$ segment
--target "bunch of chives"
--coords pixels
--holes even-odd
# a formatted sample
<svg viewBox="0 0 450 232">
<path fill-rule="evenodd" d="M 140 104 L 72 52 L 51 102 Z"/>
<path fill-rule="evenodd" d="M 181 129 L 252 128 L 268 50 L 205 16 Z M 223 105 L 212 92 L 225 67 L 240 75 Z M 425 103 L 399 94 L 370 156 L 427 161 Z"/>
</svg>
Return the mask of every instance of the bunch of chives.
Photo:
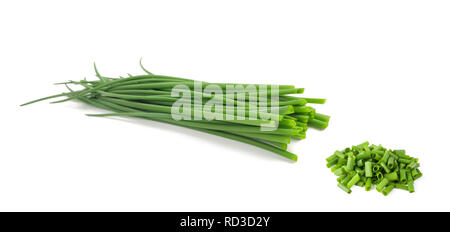
<svg viewBox="0 0 450 232">
<path fill-rule="evenodd" d="M 356 186 L 364 187 L 366 191 L 370 191 L 374 185 L 376 190 L 386 196 L 395 188 L 404 190 L 414 193 L 414 181 L 422 176 L 419 166 L 418 159 L 407 155 L 405 150 L 388 150 L 380 145 L 376 146 L 366 142 L 359 145 L 339 151 L 337 151 L 331 156 L 326 159 L 328 168 L 337 176 L 338 187 L 347 193 L 351 193 L 351 187 Z"/>
<path fill-rule="evenodd" d="M 69 91 L 63 93 L 39 99 L 23 104 L 22 106 L 49 99 L 60 97 L 65 97 L 65 99 L 53 102 L 58 103 L 73 100 L 77 100 L 98 108 L 106 109 L 112 113 L 100 114 L 88 114 L 88 116 L 104 117 L 109 116 L 124 116 L 137 117 L 183 127 L 242 142 L 270 151 L 297 162 L 297 155 L 287 151 L 287 147 L 292 139 L 298 140 L 306 138 L 306 131 L 310 128 L 323 129 L 327 128 L 330 116 L 318 113 L 308 104 L 325 104 L 325 99 L 299 97 L 293 95 L 303 93 L 304 89 L 289 85 L 277 85 L 279 98 L 277 105 L 269 101 L 264 103 L 251 101 L 247 94 L 245 101 L 235 95 L 231 99 L 223 94 L 223 102 L 232 103 L 236 109 L 243 109 L 246 117 L 257 114 L 257 118 L 240 120 L 234 119 L 230 120 L 225 117 L 225 111 L 222 119 L 209 120 L 202 109 L 211 98 L 205 94 L 190 90 L 193 98 L 200 98 L 201 106 L 191 106 L 191 114 L 201 114 L 200 120 L 174 120 L 171 113 L 172 105 L 181 99 L 171 95 L 173 88 L 180 85 L 192 87 L 196 84 L 194 80 L 183 78 L 161 75 L 156 75 L 146 70 L 141 64 L 142 68 L 146 74 L 142 75 L 115 78 L 102 76 L 94 65 L 97 80 L 89 81 L 85 79 L 78 81 L 70 81 L 57 84 L 64 84 Z M 259 109 L 265 107 L 277 107 L 278 113 L 275 115 Z M 232 83 L 213 83 L 201 82 L 205 84 L 213 84 L 224 89 L 228 85 L 240 85 Z M 271 130 L 261 130 L 261 126 L 277 126 Z M 70 85 L 82 86 L 82 90 L 73 90 Z M 269 89 L 263 94 L 271 96 L 270 85 L 266 85 Z M 267 120 L 267 115 L 277 119 L 276 121 Z M 252 111 L 256 106 L 257 112 Z M 250 84 L 242 84 L 246 86 Z"/>
</svg>

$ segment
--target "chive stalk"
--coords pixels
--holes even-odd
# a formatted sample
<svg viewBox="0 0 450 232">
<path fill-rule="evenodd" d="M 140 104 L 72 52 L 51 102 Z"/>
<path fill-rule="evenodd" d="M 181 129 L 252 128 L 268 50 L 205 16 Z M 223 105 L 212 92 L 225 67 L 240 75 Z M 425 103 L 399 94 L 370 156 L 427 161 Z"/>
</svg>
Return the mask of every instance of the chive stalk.
<svg viewBox="0 0 450 232">
<path fill-rule="evenodd" d="M 211 95 L 202 93 L 207 85 L 216 85 L 223 91 L 235 83 L 221 83 L 198 82 L 192 79 L 153 74 L 144 68 L 140 62 L 141 67 L 146 74 L 115 78 L 101 75 L 94 64 L 97 80 L 86 80 L 62 82 L 70 91 L 42 98 L 22 104 L 26 105 L 50 99 L 58 99 L 51 103 L 59 103 L 73 100 L 77 100 L 96 107 L 110 111 L 110 113 L 96 114 L 87 114 L 88 116 L 103 117 L 113 116 L 130 117 L 136 117 L 187 128 L 249 144 L 270 151 L 297 162 L 297 156 L 287 151 L 287 145 L 294 139 L 305 139 L 308 128 L 325 129 L 328 125 L 330 117 L 326 115 L 317 113 L 315 109 L 307 104 L 324 104 L 326 99 L 288 96 L 290 94 L 302 94 L 304 89 L 289 85 L 256 85 L 254 89 L 248 88 L 250 84 L 239 84 L 244 88 L 244 92 L 238 90 L 231 96 L 224 94 Z M 186 118 L 179 120 L 173 119 L 172 104 L 177 103 L 183 103 L 187 100 L 197 100 L 198 97 L 200 104 L 188 107 L 186 112 L 180 115 L 200 115 L 199 120 L 190 120 Z M 208 112 L 204 110 L 207 103 L 213 103 L 219 106 L 234 106 L 235 111 L 229 112 L 227 110 Z M 264 96 L 278 95 L 279 101 L 260 102 L 251 100 L 249 95 Z M 180 90 L 179 85 L 187 87 L 191 98 L 177 97 L 172 96 L 172 90 Z M 329 161 L 328 166 L 342 165 L 342 157 L 335 158 Z M 85 89 L 73 91 L 68 85 L 79 85 Z M 345 170 L 336 168 L 336 172 L 347 174 Z M 238 111 L 244 113 L 244 119 L 239 118 Z M 196 87 L 200 83 L 202 92 L 197 92 Z M 275 109 L 277 113 L 273 113 L 265 108 Z M 416 178 L 420 177 L 420 173 L 413 173 Z M 279 92 L 272 92 L 273 87 L 277 88 Z M 413 169 L 417 166 L 409 166 L 408 171 Z M 360 184 L 358 180 L 353 185 Z M 355 165 L 362 166 L 360 162 Z M 245 96 L 245 100 L 239 98 Z M 254 119 L 249 116 L 256 116 Z"/>
</svg>

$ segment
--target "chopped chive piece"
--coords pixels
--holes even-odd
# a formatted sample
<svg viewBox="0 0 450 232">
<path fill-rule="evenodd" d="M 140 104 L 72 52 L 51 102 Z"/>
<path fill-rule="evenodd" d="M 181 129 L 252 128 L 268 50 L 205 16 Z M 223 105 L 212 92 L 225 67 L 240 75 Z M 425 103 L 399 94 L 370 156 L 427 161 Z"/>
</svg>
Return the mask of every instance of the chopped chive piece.
<svg viewBox="0 0 450 232">
<path fill-rule="evenodd" d="M 340 188 L 345 192 L 349 194 L 351 193 L 351 190 L 348 188 L 342 183 L 338 183 L 338 187 Z"/>
<path fill-rule="evenodd" d="M 328 169 L 329 168 L 333 166 L 338 163 L 338 158 L 337 157 L 335 158 L 329 162 L 327 164 Z"/>
<path fill-rule="evenodd" d="M 377 184 L 376 189 L 378 192 L 381 192 L 384 188 L 389 182 L 390 181 L 386 178 L 383 178 L 379 184 Z"/>
<path fill-rule="evenodd" d="M 346 159 L 347 157 L 345 154 L 339 151 L 337 151 L 336 150 L 335 155 L 342 159 Z"/>
<path fill-rule="evenodd" d="M 376 153 L 372 153 L 372 158 L 375 160 L 379 161 L 383 158 L 382 157 L 381 155 Z"/>
<path fill-rule="evenodd" d="M 380 169 L 381 168 L 380 165 L 377 164 L 373 166 L 373 172 L 377 173 Z"/>
<path fill-rule="evenodd" d="M 407 174 L 405 169 L 400 169 L 400 183 L 405 184 L 407 183 Z"/>
<path fill-rule="evenodd" d="M 362 169 L 358 167 L 354 169 L 356 170 L 356 171 L 360 176 L 364 176 L 365 174 L 365 170 Z"/>
<path fill-rule="evenodd" d="M 337 170 L 342 168 L 343 166 L 343 165 L 340 161 L 342 160 L 339 160 L 337 164 L 330 169 L 333 173 Z"/>
<path fill-rule="evenodd" d="M 392 156 L 390 156 L 388 160 L 387 166 L 389 169 L 393 169 L 395 166 L 395 158 Z"/>
<path fill-rule="evenodd" d="M 415 169 L 411 171 L 412 176 L 414 180 L 416 180 L 420 178 L 421 176 L 422 178 L 422 174 L 419 169 Z"/>
<path fill-rule="evenodd" d="M 364 165 L 364 164 L 363 160 L 358 160 L 357 163 L 358 168 L 359 167 L 363 167 Z"/>
<path fill-rule="evenodd" d="M 340 176 L 344 174 L 345 172 L 344 168 L 340 168 L 335 171 L 334 170 L 334 174 L 337 176 Z"/>
<path fill-rule="evenodd" d="M 386 178 L 390 181 L 396 181 L 398 180 L 398 176 L 396 172 L 392 172 L 387 174 L 386 173 L 385 178 Z"/>
<path fill-rule="evenodd" d="M 347 186 L 347 185 L 356 174 L 357 173 L 350 173 L 343 181 L 342 183 Z"/>
<path fill-rule="evenodd" d="M 382 193 L 385 197 L 386 196 L 393 190 L 395 186 L 392 184 L 393 185 L 388 185 L 383 191 L 382 189 Z"/>
<path fill-rule="evenodd" d="M 370 191 L 372 187 L 372 179 L 371 178 L 367 178 L 365 185 L 365 189 L 366 191 Z"/>
<path fill-rule="evenodd" d="M 399 161 L 401 163 L 405 164 L 409 164 L 413 161 L 412 160 L 403 158 L 399 158 L 398 162 Z"/>
<path fill-rule="evenodd" d="M 347 183 L 347 188 L 351 189 L 351 187 L 357 183 L 360 179 L 360 178 L 359 174 L 357 174 L 353 176 L 351 180 Z"/>
<path fill-rule="evenodd" d="M 355 161 L 356 159 L 354 155 L 352 154 L 351 153 L 348 157 L 347 161 L 346 170 L 348 172 L 353 171 L 354 169 Z"/>
<path fill-rule="evenodd" d="M 420 166 L 419 163 L 418 163 L 415 161 L 412 162 L 405 167 L 408 169 L 414 169 L 419 167 Z"/>
<path fill-rule="evenodd" d="M 408 181 L 408 191 L 411 193 L 415 192 L 414 186 L 414 182 L 412 181 Z"/>
<path fill-rule="evenodd" d="M 377 180 L 380 180 L 381 181 L 384 177 L 383 173 L 379 172 L 377 172 L 376 175 Z"/>
<path fill-rule="evenodd" d="M 342 182 L 345 178 L 347 175 L 345 174 L 342 175 L 337 178 L 337 180 L 338 182 Z"/>
<path fill-rule="evenodd" d="M 365 164 L 365 177 L 371 178 L 372 176 L 372 162 L 368 161 L 366 161 Z"/>
<path fill-rule="evenodd" d="M 391 171 L 387 166 L 385 163 L 381 162 L 380 165 L 384 170 L 386 173 L 390 173 Z"/>
<path fill-rule="evenodd" d="M 362 180 L 362 179 L 355 184 L 356 185 L 360 187 L 364 187 L 365 186 L 365 182 L 363 181 Z"/>
<path fill-rule="evenodd" d="M 337 157 L 336 153 L 335 155 L 334 153 L 333 155 L 327 158 L 326 161 L 329 162 Z M 339 157 L 338 156 L 338 158 L 339 158 Z"/>
<path fill-rule="evenodd" d="M 389 151 L 385 151 L 383 156 L 381 160 L 380 159 L 380 163 L 384 163 L 384 164 L 388 161 L 389 157 Z"/>
<path fill-rule="evenodd" d="M 369 151 L 370 152 L 364 151 L 366 152 L 363 152 L 357 155 L 356 158 L 358 160 L 363 160 L 370 159 L 371 157 L 371 152 Z"/>
<path fill-rule="evenodd" d="M 407 191 L 409 191 L 408 185 L 400 184 L 401 183 L 397 183 L 393 186 L 395 186 L 395 188 L 400 189 Z"/>
<path fill-rule="evenodd" d="M 412 193 L 415 191 L 414 188 L 414 181 L 412 177 L 412 175 L 410 171 L 407 172 L 408 186 L 408 190 L 411 194 Z"/>
</svg>

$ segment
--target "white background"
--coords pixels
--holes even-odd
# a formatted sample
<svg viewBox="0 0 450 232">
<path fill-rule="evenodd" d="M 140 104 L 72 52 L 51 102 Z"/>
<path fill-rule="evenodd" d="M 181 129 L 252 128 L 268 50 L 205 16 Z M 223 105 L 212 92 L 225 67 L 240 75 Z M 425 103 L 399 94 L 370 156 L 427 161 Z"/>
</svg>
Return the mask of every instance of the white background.
<svg viewBox="0 0 450 232">
<path fill-rule="evenodd" d="M 448 1 L 146 1 L 17 1 L 0 2 L 0 74 L 1 78 L 0 211 L 360 211 L 450 211 L 449 139 L 450 5 Z M 64 88 L 51 83 L 93 77 L 94 60 L 103 74 L 113 76 L 142 73 L 138 65 L 140 57 L 151 72 L 214 82 L 239 82 L 292 84 L 306 88 L 305 96 L 328 98 L 327 104 L 318 107 L 320 112 L 332 115 L 330 126 L 326 131 L 309 131 L 307 139 L 290 145 L 289 150 L 299 155 L 299 163 L 292 163 L 274 154 L 243 144 L 189 130 L 142 120 L 126 118 L 90 118 L 83 114 L 104 112 L 75 102 L 54 105 L 41 103 L 21 108 L 20 104 L 32 99 L 61 92 Z M 386 197 L 375 191 L 366 192 L 356 186 L 350 196 L 336 187 L 336 177 L 326 168 L 324 159 L 335 151 L 367 140 L 393 149 L 405 148 L 409 155 L 419 157 L 424 177 L 416 182 L 416 193 L 412 194 L 399 190 Z"/>
</svg>

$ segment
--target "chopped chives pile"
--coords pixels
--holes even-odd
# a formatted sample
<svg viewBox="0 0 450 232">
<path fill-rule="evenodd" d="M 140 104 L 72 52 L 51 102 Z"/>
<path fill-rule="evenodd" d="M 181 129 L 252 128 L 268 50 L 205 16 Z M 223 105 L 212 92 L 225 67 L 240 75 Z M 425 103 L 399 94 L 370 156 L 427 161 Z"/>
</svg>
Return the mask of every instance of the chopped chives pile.
<svg viewBox="0 0 450 232">
<path fill-rule="evenodd" d="M 97 80 L 89 81 L 85 79 L 78 81 L 71 81 L 60 83 L 66 86 L 68 91 L 63 93 L 39 99 L 23 104 L 26 105 L 40 101 L 60 97 L 66 98 L 52 103 L 57 103 L 72 100 L 77 100 L 98 108 L 106 109 L 112 113 L 100 114 L 88 114 L 88 116 L 104 117 L 109 116 L 128 116 L 141 118 L 188 128 L 252 145 L 270 151 L 297 162 L 297 155 L 287 151 L 287 146 L 291 141 L 291 139 L 298 140 L 306 138 L 306 132 L 308 128 L 323 129 L 327 128 L 330 117 L 316 112 L 309 104 L 325 104 L 325 99 L 299 97 L 291 95 L 303 93 L 304 89 L 289 85 L 277 85 L 279 102 L 269 102 L 252 101 L 248 94 L 257 92 L 258 96 L 262 94 L 269 96 L 273 94 L 270 90 L 275 85 L 265 85 L 268 90 L 261 90 L 262 86 L 254 92 L 245 91 L 245 100 L 235 94 L 232 98 L 224 94 L 221 98 L 224 108 L 231 103 L 236 109 L 244 109 L 240 112 L 245 112 L 246 119 L 227 119 L 228 112 L 223 112 L 223 119 L 217 119 L 211 120 L 203 110 L 208 101 L 212 100 L 211 96 L 195 90 L 194 85 L 199 82 L 190 79 L 161 75 L 156 75 L 146 70 L 141 64 L 142 68 L 146 74 L 133 76 L 113 78 L 101 75 L 94 64 Z M 172 90 L 180 85 L 188 86 L 193 99 L 199 99 L 200 105 L 191 105 L 191 112 L 193 115 L 200 114 L 200 119 L 192 120 L 174 120 L 172 116 L 172 105 L 180 101 L 182 97 L 173 97 Z M 204 85 L 215 85 L 224 90 L 229 85 L 239 85 L 246 86 L 250 84 L 214 83 L 200 82 Z M 275 115 L 262 109 L 265 107 L 269 109 L 275 107 L 279 111 Z M 71 85 L 80 86 L 81 90 L 72 90 Z M 276 128 L 269 130 L 261 130 L 262 126 Z M 257 114 L 257 118 L 247 119 L 249 115 Z M 276 120 L 267 120 L 266 118 L 276 118 Z M 236 112 L 233 116 L 238 116 Z"/>
<path fill-rule="evenodd" d="M 376 190 L 386 196 L 394 189 L 400 189 L 408 191 L 413 194 L 414 190 L 414 181 L 422 176 L 419 167 L 418 159 L 407 155 L 405 150 L 388 150 L 380 145 L 376 146 L 366 142 L 359 145 L 348 148 L 341 151 L 337 151 L 331 156 L 326 159 L 328 168 L 337 176 L 338 187 L 347 193 L 351 193 L 351 187 L 356 186 L 364 187 L 366 191 L 370 191 L 374 185 Z"/>
</svg>

